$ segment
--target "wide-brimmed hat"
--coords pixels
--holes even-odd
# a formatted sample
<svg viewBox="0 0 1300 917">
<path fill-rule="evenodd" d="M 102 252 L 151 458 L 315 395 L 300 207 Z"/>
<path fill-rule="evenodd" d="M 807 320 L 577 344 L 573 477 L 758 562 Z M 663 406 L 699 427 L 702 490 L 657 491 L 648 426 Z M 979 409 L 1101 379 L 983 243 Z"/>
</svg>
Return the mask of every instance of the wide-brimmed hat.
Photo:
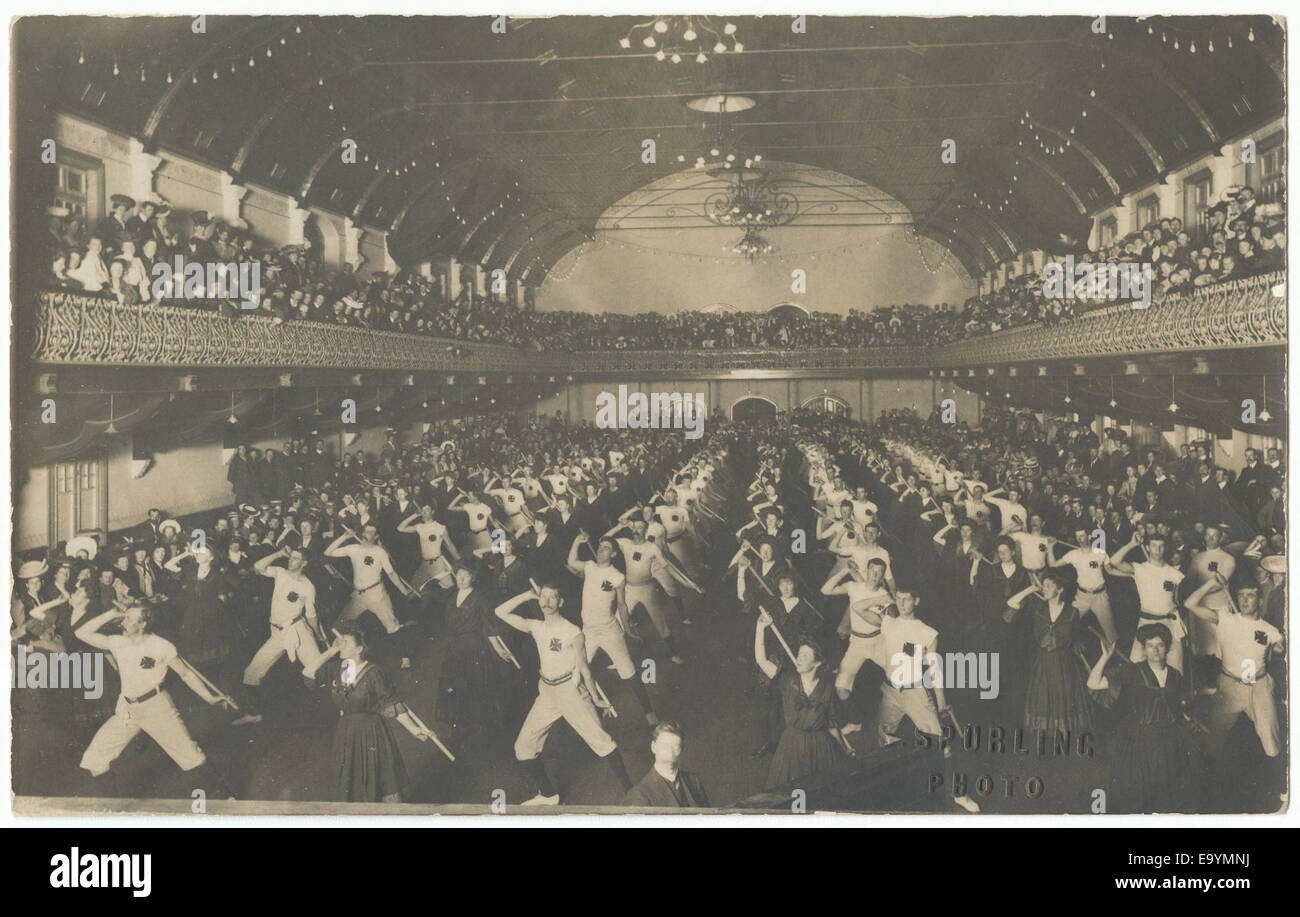
<svg viewBox="0 0 1300 917">
<path fill-rule="evenodd" d="M 171 536 L 181 533 L 182 528 L 179 522 L 173 519 L 168 519 L 159 524 L 159 530 L 160 534 Z"/>
<path fill-rule="evenodd" d="M 1286 555 L 1270 555 L 1262 559 L 1260 563 L 1264 570 L 1271 574 L 1286 574 Z"/>
<path fill-rule="evenodd" d="M 48 570 L 48 566 L 45 560 L 33 560 L 21 563 L 16 575 L 16 579 L 21 580 L 26 580 L 44 575 Z"/>
<path fill-rule="evenodd" d="M 94 559 L 98 553 L 99 547 L 97 540 L 89 535 L 79 535 L 70 539 L 66 544 L 65 551 L 68 557 L 75 558 L 80 551 L 85 551 L 88 559 Z"/>
</svg>

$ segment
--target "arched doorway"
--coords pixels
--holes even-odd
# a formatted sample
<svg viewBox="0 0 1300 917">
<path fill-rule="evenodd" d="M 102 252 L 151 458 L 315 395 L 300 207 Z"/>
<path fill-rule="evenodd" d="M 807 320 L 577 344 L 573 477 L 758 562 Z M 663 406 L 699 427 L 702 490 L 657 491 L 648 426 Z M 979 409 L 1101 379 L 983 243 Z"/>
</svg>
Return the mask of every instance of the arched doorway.
<svg viewBox="0 0 1300 917">
<path fill-rule="evenodd" d="M 777 405 L 769 399 L 759 396 L 749 396 L 740 399 L 733 403 L 731 410 L 732 420 L 736 422 L 771 422 L 776 420 Z"/>
<path fill-rule="evenodd" d="M 822 393 L 806 400 L 800 405 L 800 410 L 809 410 L 834 416 L 846 418 L 850 416 L 851 410 L 847 402 L 838 396 Z"/>
</svg>

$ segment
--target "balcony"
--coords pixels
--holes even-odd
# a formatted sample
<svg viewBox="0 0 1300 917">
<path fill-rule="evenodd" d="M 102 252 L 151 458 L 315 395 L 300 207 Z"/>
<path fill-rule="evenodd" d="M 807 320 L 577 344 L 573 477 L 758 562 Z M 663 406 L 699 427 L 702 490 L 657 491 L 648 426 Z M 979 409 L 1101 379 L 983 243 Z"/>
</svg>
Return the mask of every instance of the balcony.
<svg viewBox="0 0 1300 917">
<path fill-rule="evenodd" d="M 1259 348 L 1286 343 L 1285 275 L 1280 272 L 1214 286 L 1139 310 L 1127 305 L 1110 306 L 1058 325 L 1020 327 L 977 338 L 943 344 L 789 350 L 706 350 L 537 352 L 507 346 L 308 322 L 279 323 L 261 316 L 230 318 L 217 313 L 164 306 L 124 306 L 87 296 L 47 291 L 40 296 L 32 357 L 37 364 L 278 369 L 388 370 L 410 372 L 503 372 L 550 375 L 579 373 L 585 376 L 682 373 L 724 375 L 748 371 L 847 374 L 869 370 L 925 371 L 935 367 L 989 365 L 1092 357 Z"/>
</svg>

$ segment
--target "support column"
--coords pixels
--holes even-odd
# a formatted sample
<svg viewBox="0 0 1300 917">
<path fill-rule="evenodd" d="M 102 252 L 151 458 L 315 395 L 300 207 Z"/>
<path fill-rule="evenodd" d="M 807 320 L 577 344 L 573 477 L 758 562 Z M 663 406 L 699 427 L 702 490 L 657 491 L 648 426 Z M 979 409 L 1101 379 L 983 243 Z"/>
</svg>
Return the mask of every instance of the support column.
<svg viewBox="0 0 1300 917">
<path fill-rule="evenodd" d="M 400 270 L 400 266 L 392 257 L 388 247 L 388 233 L 381 233 L 384 253 L 384 270 L 391 274 L 395 274 Z"/>
<path fill-rule="evenodd" d="M 303 243 L 305 238 L 305 225 L 309 210 L 300 206 L 297 200 L 290 198 L 288 204 L 288 245 L 299 245 Z"/>
<path fill-rule="evenodd" d="M 349 217 L 344 220 L 344 242 L 343 261 L 352 266 L 355 272 L 359 272 L 365 260 L 361 253 L 361 242 L 366 231 L 359 226 Z"/>
<path fill-rule="evenodd" d="M 154 176 L 164 161 L 161 156 L 147 152 L 142 142 L 130 137 L 128 154 L 131 172 L 131 195 L 137 202 L 145 200 L 154 195 Z"/>
<path fill-rule="evenodd" d="M 246 186 L 236 182 L 234 176 L 223 170 L 220 174 L 220 182 L 222 202 L 222 219 L 229 225 L 242 229 L 247 228 L 247 224 L 242 217 L 242 202 L 251 190 Z"/>
<path fill-rule="evenodd" d="M 857 419 L 860 421 L 865 421 L 869 419 L 865 413 L 865 400 L 864 395 L 865 383 L 865 379 L 858 379 L 858 394 Z"/>
<path fill-rule="evenodd" d="M 453 257 L 449 257 L 448 262 L 448 266 L 446 275 L 447 279 L 447 284 L 446 295 L 449 300 L 455 300 L 460 296 L 462 289 L 462 280 L 461 273 L 462 265 Z"/>
</svg>

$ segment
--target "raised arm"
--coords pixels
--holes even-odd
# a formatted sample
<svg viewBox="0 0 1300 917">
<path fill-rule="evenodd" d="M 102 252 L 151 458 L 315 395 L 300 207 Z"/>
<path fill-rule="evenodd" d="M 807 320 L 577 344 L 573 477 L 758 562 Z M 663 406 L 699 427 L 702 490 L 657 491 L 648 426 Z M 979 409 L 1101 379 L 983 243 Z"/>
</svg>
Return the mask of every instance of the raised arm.
<svg viewBox="0 0 1300 917">
<path fill-rule="evenodd" d="M 260 575 L 274 578 L 276 575 L 271 569 L 274 562 L 288 554 L 288 549 L 282 548 L 275 552 L 264 557 L 254 563 L 253 568 L 254 572 Z"/>
<path fill-rule="evenodd" d="M 1113 553 L 1108 559 L 1108 563 L 1111 569 L 1118 574 L 1128 576 L 1134 576 L 1134 565 L 1122 559 L 1136 546 L 1140 543 L 1140 535 L 1135 533 L 1132 539 Z"/>
<path fill-rule="evenodd" d="M 1219 620 L 1219 615 L 1217 611 L 1205 605 L 1204 600 L 1209 593 L 1221 590 L 1227 582 L 1217 572 L 1213 577 L 1207 580 L 1185 600 L 1184 604 L 1188 611 L 1197 617 L 1217 625 Z"/>
<path fill-rule="evenodd" d="M 538 593 L 531 588 L 494 607 L 494 613 L 499 619 L 511 627 L 522 632 L 531 633 L 535 623 L 533 620 L 514 613 L 517 608 L 527 602 L 539 598 Z"/>
<path fill-rule="evenodd" d="M 349 557 L 349 552 L 340 548 L 345 541 L 354 537 L 351 533 L 345 531 L 343 535 L 338 536 L 324 551 L 325 556 L 336 558 Z"/>
<path fill-rule="evenodd" d="M 578 552 L 581 545 L 587 543 L 587 537 L 585 533 L 580 532 L 575 536 L 566 560 L 566 565 L 569 571 L 577 576 L 582 576 L 584 572 L 584 566 L 578 559 Z"/>
<path fill-rule="evenodd" d="M 107 651 L 109 647 L 108 637 L 99 632 L 103 626 L 111 621 L 120 620 L 125 613 L 115 609 L 104 612 L 87 621 L 74 631 L 75 636 L 84 643 L 101 650 Z"/>
<path fill-rule="evenodd" d="M 755 661 L 758 667 L 769 680 L 775 678 L 779 670 L 778 666 L 767 657 L 764 636 L 765 630 L 773 621 L 766 611 L 760 610 L 757 618 L 755 634 L 754 653 Z"/>
</svg>

